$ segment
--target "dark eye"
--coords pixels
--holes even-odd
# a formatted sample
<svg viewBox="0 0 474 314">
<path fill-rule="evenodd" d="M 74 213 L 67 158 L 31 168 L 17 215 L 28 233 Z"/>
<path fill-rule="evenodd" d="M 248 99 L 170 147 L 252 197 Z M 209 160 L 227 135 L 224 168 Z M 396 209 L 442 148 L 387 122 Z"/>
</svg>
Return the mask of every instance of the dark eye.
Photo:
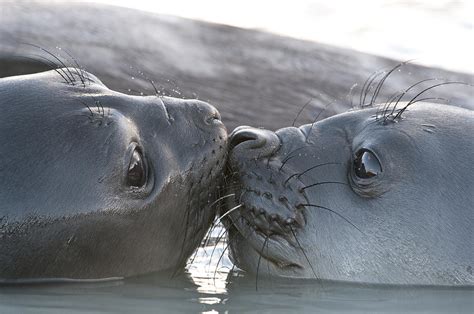
<svg viewBox="0 0 474 314">
<path fill-rule="evenodd" d="M 141 187 L 145 184 L 146 180 L 146 168 L 144 162 L 143 157 L 139 149 L 135 149 L 131 157 L 128 169 L 127 176 L 127 185 L 134 187 Z"/>
<path fill-rule="evenodd" d="M 360 149 L 356 154 L 353 163 L 354 172 L 357 177 L 361 179 L 368 179 L 376 176 L 382 172 L 382 168 L 379 161 L 375 155 L 371 151 L 364 149 Z"/>
</svg>

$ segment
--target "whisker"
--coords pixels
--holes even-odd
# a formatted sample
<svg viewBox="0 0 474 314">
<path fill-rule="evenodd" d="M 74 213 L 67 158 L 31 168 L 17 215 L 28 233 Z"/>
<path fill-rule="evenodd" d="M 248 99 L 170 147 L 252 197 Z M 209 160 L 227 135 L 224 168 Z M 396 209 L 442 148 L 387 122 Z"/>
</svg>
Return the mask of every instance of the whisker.
<svg viewBox="0 0 474 314">
<path fill-rule="evenodd" d="M 329 165 L 334 165 L 338 164 L 339 165 L 343 163 L 330 162 L 326 162 L 328 163 L 319 164 L 311 167 L 300 173 L 296 173 L 290 176 L 284 181 L 284 185 L 286 185 L 291 178 L 296 177 L 300 178 L 302 176 L 308 172 L 314 169 L 318 168 L 322 166 Z"/>
<path fill-rule="evenodd" d="M 440 86 L 451 85 L 456 84 L 469 86 L 473 86 L 473 85 L 463 82 L 453 81 L 449 81 L 451 82 L 445 82 L 433 85 L 429 87 L 424 89 L 412 98 L 408 103 L 408 104 L 403 107 L 397 114 L 393 119 L 394 120 L 399 119 L 405 110 L 415 102 L 419 96 L 432 89 Z"/>
<path fill-rule="evenodd" d="M 306 102 L 304 106 L 302 106 L 302 107 L 298 112 L 294 120 L 293 121 L 292 126 L 294 127 L 297 120 L 302 112 L 314 99 L 315 98 L 311 98 L 310 100 Z"/>
<path fill-rule="evenodd" d="M 318 119 L 323 112 L 331 105 L 336 101 L 334 100 L 327 104 L 326 104 L 324 108 L 322 108 L 313 120 L 313 122 L 312 122 L 309 130 L 306 135 L 305 142 L 307 142 L 310 135 L 312 131 L 314 125 L 318 120 Z"/>
<path fill-rule="evenodd" d="M 349 102 L 350 100 L 350 108 L 354 108 L 354 104 L 352 103 L 354 103 L 353 99 L 354 97 L 353 93 L 354 89 L 359 85 L 356 83 L 354 83 L 351 87 L 348 94 L 347 93 L 346 98 Z"/>
<path fill-rule="evenodd" d="M 308 207 L 312 207 L 321 209 L 326 210 L 330 212 L 335 214 L 344 220 L 360 232 L 365 235 L 365 233 L 363 232 L 355 225 L 349 220 L 339 213 L 327 207 L 321 206 L 322 205 L 308 204 L 300 204 L 296 207 L 301 206 Z"/>
<path fill-rule="evenodd" d="M 214 286 L 215 284 L 215 280 L 218 268 L 221 261 L 226 252 L 230 245 L 230 243 L 228 243 L 221 254 L 216 265 L 216 267 L 214 271 L 213 282 L 214 280 Z"/>
<path fill-rule="evenodd" d="M 76 65 L 75 70 L 76 73 L 79 77 L 84 88 L 86 87 L 85 83 L 85 79 L 82 73 L 82 68 L 80 66 L 76 59 L 67 51 L 60 48 L 61 47 L 55 47 L 58 49 L 65 52 L 73 61 L 74 64 Z M 80 69 L 81 71 L 81 73 L 80 74 L 78 69 Z"/>
<path fill-rule="evenodd" d="M 432 78 L 428 79 L 422 80 L 414 84 L 413 84 L 406 89 L 405 90 L 402 94 L 400 94 L 390 114 L 391 115 L 393 115 L 394 111 L 395 111 L 398 104 L 406 93 L 413 89 L 415 87 L 425 82 L 437 80 L 441 80 L 443 79 L 435 78 Z"/>
<path fill-rule="evenodd" d="M 212 258 L 216 248 L 219 244 L 223 237 L 223 236 L 227 234 L 227 230 L 225 228 L 223 231 L 218 237 L 212 251 L 211 252 L 210 258 L 208 266 L 210 266 L 210 264 L 212 260 Z"/>
<path fill-rule="evenodd" d="M 336 184 L 348 186 L 348 184 L 343 182 L 331 181 L 322 181 L 324 182 L 319 182 L 305 186 L 305 187 L 300 188 L 300 191 L 303 191 L 308 188 L 321 185 L 328 184 Z"/>
<path fill-rule="evenodd" d="M 69 79 L 72 85 L 74 85 L 75 80 L 73 75 L 69 69 L 63 61 L 58 57 L 49 51 L 45 49 L 40 46 L 34 44 L 28 43 L 22 43 L 36 48 L 39 49 L 52 57 L 56 60 L 66 69 L 69 74 L 68 76 L 65 70 L 64 72 Z"/>
<path fill-rule="evenodd" d="M 371 88 L 374 81 L 381 75 L 385 72 L 384 70 L 380 70 L 373 73 L 368 77 L 364 83 L 362 88 L 361 91 L 359 106 L 360 108 L 364 107 L 365 101 L 369 91 L 370 91 Z"/>
<path fill-rule="evenodd" d="M 301 245 L 291 225 L 289 225 L 289 227 L 298 245 L 302 252 L 305 257 L 306 260 L 310 267 L 315 278 L 316 279 L 318 278 L 310 261 L 305 251 Z"/>
<path fill-rule="evenodd" d="M 218 203 L 218 202 L 222 200 L 230 197 L 235 196 L 235 193 L 231 193 L 231 194 L 226 195 L 219 198 L 209 205 L 207 206 L 210 207 L 211 207 Z"/>
<path fill-rule="evenodd" d="M 223 218 L 227 216 L 234 211 L 243 206 L 244 205 L 240 204 L 232 208 L 219 217 L 216 221 L 216 224 L 222 221 Z"/>
<path fill-rule="evenodd" d="M 413 60 L 407 60 L 409 61 L 405 61 L 398 64 L 386 73 L 378 83 L 374 92 L 371 99 L 370 104 L 372 106 L 374 105 L 377 98 L 387 78 L 396 70 L 403 66 L 412 61 Z"/>
<path fill-rule="evenodd" d="M 55 63 L 49 59 L 43 56 L 33 54 L 32 56 L 34 57 L 34 58 L 25 56 L 21 56 L 21 58 L 23 58 L 35 61 L 50 67 L 53 70 L 63 78 L 67 85 L 68 84 L 72 84 L 65 73 L 63 69 L 61 68 Z M 39 60 L 35 58 L 37 58 L 43 59 L 44 60 Z"/>
<path fill-rule="evenodd" d="M 283 159 L 282 164 L 279 169 L 279 171 L 281 171 L 284 165 L 291 159 L 298 156 L 299 155 L 291 155 L 294 153 L 302 149 L 306 148 L 306 146 L 302 146 L 292 151 Z"/>
<path fill-rule="evenodd" d="M 263 251 L 265 247 L 270 236 L 267 236 L 264 241 L 261 251 L 259 252 L 259 256 L 257 264 L 256 275 L 256 291 L 258 291 L 258 281 L 259 269 L 262 256 Z"/>
</svg>

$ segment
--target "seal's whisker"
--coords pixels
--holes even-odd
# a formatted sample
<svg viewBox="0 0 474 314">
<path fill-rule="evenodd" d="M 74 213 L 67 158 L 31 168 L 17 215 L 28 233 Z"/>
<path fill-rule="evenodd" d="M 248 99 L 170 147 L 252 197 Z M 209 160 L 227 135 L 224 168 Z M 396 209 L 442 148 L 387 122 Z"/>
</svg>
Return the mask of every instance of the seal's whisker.
<svg viewBox="0 0 474 314">
<path fill-rule="evenodd" d="M 93 111 L 92 110 L 88 104 L 82 101 L 80 101 L 88 110 L 90 112 L 90 116 L 93 117 L 94 115 Z"/>
<path fill-rule="evenodd" d="M 150 83 L 154 90 L 156 96 L 159 97 L 159 93 L 157 88 L 153 80 L 149 79 L 148 80 L 149 84 Z"/>
<path fill-rule="evenodd" d="M 221 222 L 223 218 L 224 218 L 234 211 L 243 206 L 244 205 L 240 204 L 232 208 L 219 217 L 216 221 L 216 223 L 217 223 Z"/>
<path fill-rule="evenodd" d="M 230 197 L 235 196 L 235 193 L 231 193 L 229 194 L 228 194 L 224 196 L 220 197 L 215 201 L 209 205 L 207 206 L 211 207 L 213 206 L 222 200 Z"/>
<path fill-rule="evenodd" d="M 206 234 L 201 242 L 200 247 L 204 248 L 205 247 L 209 244 L 209 242 L 212 237 L 212 233 L 215 229 L 218 226 L 213 222 L 208 230 Z"/>
<path fill-rule="evenodd" d="M 210 231 L 207 232 L 206 238 L 201 241 L 201 245 L 196 248 L 192 257 L 193 258 L 188 259 L 188 265 L 192 265 L 193 264 L 199 250 L 199 247 L 204 248 L 208 246 L 209 242 L 212 237 L 210 235 Z M 227 230 L 225 228 L 219 236 L 218 236 L 216 241 L 214 244 L 213 252 L 212 252 L 210 257 L 204 249 L 205 256 L 209 257 L 209 266 L 212 260 L 212 256 L 215 249 L 224 235 L 227 234 Z M 207 242 L 205 245 L 203 244 Z"/>
<path fill-rule="evenodd" d="M 69 67 L 57 56 L 51 52 L 44 48 L 40 46 L 34 44 L 28 43 L 23 43 L 25 44 L 36 48 L 39 49 L 52 57 L 59 62 L 62 67 L 64 68 L 63 70 L 69 79 L 73 86 L 76 81 L 74 77 L 74 76 L 69 69 Z M 67 70 L 67 74 L 66 72 Z M 69 72 L 69 76 L 68 74 Z"/>
<path fill-rule="evenodd" d="M 339 165 L 343 163 L 335 162 L 328 162 L 326 163 L 318 164 L 307 169 L 302 172 L 293 174 L 287 178 L 284 182 L 284 186 L 285 185 L 288 183 L 291 178 L 296 177 L 300 178 L 302 176 L 308 172 L 312 170 L 323 166 L 330 165 Z"/>
<path fill-rule="evenodd" d="M 392 96 L 388 97 L 386 102 L 385 102 L 383 106 L 379 105 L 375 114 L 375 119 L 376 121 L 380 120 L 380 117 L 384 117 L 385 118 L 388 111 L 390 111 L 390 107 L 394 100 L 399 97 L 403 97 L 403 91 L 399 90 L 391 95 Z M 394 109 L 397 106 L 393 106 Z"/>
<path fill-rule="evenodd" d="M 383 116 L 385 120 L 388 116 L 389 116 L 394 114 L 394 110 L 395 111 L 398 104 L 401 100 L 406 94 L 407 93 L 415 87 L 425 82 L 436 80 L 443 80 L 439 78 L 432 78 L 428 79 L 422 80 L 414 84 L 413 84 L 403 91 L 402 93 L 398 95 L 398 99 L 395 95 L 395 98 L 397 98 L 397 100 L 394 105 L 390 114 L 391 115 L 386 115 L 385 112 Z M 391 99 L 389 104 L 390 104 L 396 99 Z"/>
<path fill-rule="evenodd" d="M 50 67 L 54 70 L 63 78 L 66 83 L 70 85 L 74 85 L 74 82 L 69 76 L 66 72 L 65 68 L 60 65 L 53 60 L 50 59 L 44 56 L 39 55 L 35 54 L 31 54 L 32 56 L 36 58 L 40 58 L 46 61 L 48 61 Z M 41 60 L 32 59 L 40 62 L 44 64 L 46 63 L 39 61 Z"/>
<path fill-rule="evenodd" d="M 297 120 L 302 112 L 314 99 L 315 98 L 312 98 L 306 102 L 302 108 L 301 107 L 293 121 L 292 126 L 294 127 Z"/>
<path fill-rule="evenodd" d="M 396 92 L 391 96 L 388 98 L 384 105 L 384 106 L 379 107 L 379 110 L 377 110 L 376 115 L 376 121 L 380 120 L 380 116 L 384 119 L 384 123 L 387 121 L 388 117 L 392 116 L 394 113 L 396 109 L 399 102 L 410 90 L 419 85 L 425 82 L 435 80 L 440 80 L 442 79 L 435 78 L 431 78 L 429 79 L 421 80 L 416 83 L 411 85 L 407 88 L 404 90 L 400 90 Z M 395 99 L 397 99 L 394 105 L 392 106 L 391 106 Z M 392 107 L 391 111 L 390 109 L 390 107 Z M 390 114 L 387 113 L 390 111 Z"/>
<path fill-rule="evenodd" d="M 372 106 L 374 105 L 377 98 L 387 78 L 396 70 L 403 66 L 412 61 L 413 60 L 407 60 L 409 61 L 405 61 L 398 64 L 386 73 L 381 79 L 378 83 L 374 92 L 371 99 L 370 104 Z"/>
<path fill-rule="evenodd" d="M 367 235 L 362 231 L 355 225 L 341 214 L 334 210 L 324 206 L 313 204 L 309 204 L 309 203 L 307 204 L 300 204 L 296 207 L 301 207 L 299 206 L 306 207 L 312 207 L 322 209 L 330 212 L 333 213 L 338 216 L 344 220 L 360 232 L 365 235 Z"/>
<path fill-rule="evenodd" d="M 321 181 L 323 182 L 319 182 L 305 186 L 301 188 L 300 187 L 300 191 L 303 191 L 308 188 L 321 185 L 330 184 L 336 184 L 348 186 L 350 184 L 344 183 L 346 182 L 330 181 Z"/>
<path fill-rule="evenodd" d="M 217 238 L 212 251 L 210 257 L 208 266 L 210 266 L 211 262 L 212 262 L 212 258 L 214 254 L 215 250 L 222 239 L 227 233 L 227 231 L 225 228 L 222 233 Z"/>
<path fill-rule="evenodd" d="M 167 93 L 166 90 L 165 86 L 163 84 L 159 83 L 159 84 L 161 91 L 159 91 L 156 85 L 157 82 L 153 81 L 150 80 L 145 74 L 145 73 L 139 70 L 134 69 L 134 67 L 130 65 L 130 69 L 136 70 L 136 72 L 151 84 L 157 96 L 159 95 L 162 96 L 168 96 L 166 95 L 172 96 L 173 93 L 176 98 L 183 97 L 183 94 L 175 80 L 170 78 L 167 74 L 166 77 L 168 77 L 165 81 L 171 85 L 169 89 L 172 93 Z M 155 74 L 165 77 L 166 76 L 161 74 L 157 72 L 156 72 Z M 194 94 L 196 94 L 195 92 L 189 91 L 190 92 Z"/>
<path fill-rule="evenodd" d="M 288 153 L 287 157 L 283 159 L 282 163 L 279 169 L 279 171 L 281 171 L 283 167 L 287 162 L 293 158 L 299 156 L 297 155 L 291 155 L 295 152 L 305 148 L 305 146 L 301 147 L 300 147 L 294 150 L 289 153 Z"/>
<path fill-rule="evenodd" d="M 159 92 L 157 87 L 154 81 L 149 78 L 144 72 L 137 70 L 138 74 L 142 76 L 152 87 L 154 91 L 156 97 L 162 97 L 163 95 L 164 94 Z"/>
<path fill-rule="evenodd" d="M 21 56 L 23 58 L 35 61 L 45 65 L 49 67 L 53 70 L 63 78 L 66 84 L 72 84 L 65 73 L 64 74 L 64 69 L 59 66 L 54 62 L 47 58 L 43 56 L 32 54 L 33 57 Z M 43 60 L 36 59 L 39 58 Z"/>
<path fill-rule="evenodd" d="M 228 249 L 230 245 L 230 243 L 227 243 L 227 244 L 220 255 L 219 259 L 218 260 L 215 268 L 213 277 L 214 285 L 217 283 L 215 283 L 218 267 L 219 269 L 219 265 L 221 262 L 223 257 Z"/>
<path fill-rule="evenodd" d="M 290 224 L 289 226 L 288 226 L 290 230 L 294 237 L 297 244 L 301 250 L 306 260 L 310 267 L 315 278 L 315 279 L 319 279 L 318 278 L 315 271 L 314 270 L 313 266 L 310 261 L 305 251 L 299 241 L 296 235 L 296 234 Z"/>
<path fill-rule="evenodd" d="M 249 228 L 248 230 L 248 234 L 244 234 L 244 233 L 238 225 L 231 216 L 228 216 L 228 217 L 231 221 L 232 225 L 234 226 L 236 231 L 247 241 L 250 234 L 250 233 L 254 232 L 255 234 L 256 230 L 255 229 Z M 245 221 L 248 226 L 252 226 L 253 224 L 248 218 L 242 215 L 238 215 L 237 219 L 241 219 Z"/>
<path fill-rule="evenodd" d="M 267 244 L 268 240 L 270 236 L 267 236 L 264 241 L 261 251 L 259 252 L 258 263 L 257 261 L 256 276 L 256 291 L 258 291 L 258 285 L 259 269 L 262 256 L 263 252 L 264 249 Z"/>
<path fill-rule="evenodd" d="M 429 101 L 438 100 L 446 102 L 449 102 L 449 100 L 445 98 L 441 97 L 427 97 L 425 98 L 421 98 L 416 100 L 412 102 L 412 105 L 419 102 Z"/>
<path fill-rule="evenodd" d="M 80 66 L 78 62 L 68 51 L 63 49 L 59 47 L 55 47 L 58 49 L 63 51 L 72 59 L 74 64 L 75 64 L 75 71 L 77 75 L 78 75 L 84 88 L 86 87 L 85 82 L 85 77 L 83 73 L 82 67 Z M 79 71 L 80 69 L 80 73 Z"/>
<path fill-rule="evenodd" d="M 305 142 L 307 143 L 309 137 L 312 131 L 314 125 L 318 120 L 318 119 L 323 112 L 331 105 L 334 104 L 335 100 L 333 100 L 324 106 L 318 113 L 311 124 L 310 128 L 306 135 Z"/>
<path fill-rule="evenodd" d="M 346 94 L 346 99 L 350 101 L 350 108 L 354 108 L 354 103 L 353 99 L 354 97 L 353 93 L 354 89 L 359 85 L 356 83 L 354 83 L 351 87 L 347 95 Z"/>
<path fill-rule="evenodd" d="M 209 241 L 210 241 L 212 232 L 219 226 L 220 221 L 216 218 L 211 224 L 211 225 L 208 231 L 201 244 L 202 248 L 203 247 L 207 246 Z M 222 207 L 224 204 L 221 203 L 219 206 L 222 206 L 216 211 L 219 212 Z M 223 199 L 227 197 L 229 197 L 232 195 L 227 195 L 223 197 L 220 198 Z M 211 204 L 210 206 L 212 206 Z"/>
<path fill-rule="evenodd" d="M 364 106 L 367 95 L 371 88 L 374 81 L 379 76 L 385 72 L 384 70 L 381 70 L 374 72 L 367 78 L 362 87 L 360 96 L 359 105 L 361 108 Z"/>
<path fill-rule="evenodd" d="M 367 86 L 367 90 L 365 92 L 364 99 L 364 103 L 366 99 L 366 96 L 375 85 L 375 89 L 372 95 L 372 97 L 368 104 L 364 105 L 366 106 L 363 105 L 363 107 L 370 107 L 374 105 L 375 104 L 371 101 L 374 96 L 380 83 L 383 79 L 383 78 L 387 76 L 387 71 L 385 70 L 383 70 L 376 76 L 372 78 L 371 82 L 370 80 L 370 85 Z M 383 75 L 380 81 L 376 81 L 380 75 Z"/>
<path fill-rule="evenodd" d="M 426 92 L 437 87 L 441 86 L 457 84 L 462 85 L 470 86 L 472 87 L 473 85 L 464 82 L 458 81 L 447 81 L 449 82 L 445 82 L 433 85 L 424 89 L 414 96 L 397 114 L 393 119 L 394 120 L 400 118 L 404 111 L 415 102 L 418 98 L 420 96 Z"/>
</svg>

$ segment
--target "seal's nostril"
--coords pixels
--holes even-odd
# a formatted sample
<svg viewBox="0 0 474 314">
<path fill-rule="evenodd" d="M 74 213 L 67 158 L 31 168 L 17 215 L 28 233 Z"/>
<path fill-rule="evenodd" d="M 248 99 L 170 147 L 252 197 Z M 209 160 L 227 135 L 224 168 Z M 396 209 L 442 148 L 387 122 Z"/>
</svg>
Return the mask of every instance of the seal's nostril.
<svg viewBox="0 0 474 314">
<path fill-rule="evenodd" d="M 258 135 L 250 130 L 240 130 L 234 133 L 233 133 L 230 139 L 230 149 L 232 149 L 236 146 L 244 142 L 256 140 L 258 137 Z"/>
<path fill-rule="evenodd" d="M 218 111 L 217 110 L 213 110 L 213 112 L 212 110 L 206 120 L 207 123 L 210 123 L 215 120 L 219 120 L 220 122 L 221 118 L 221 117 Z"/>
</svg>

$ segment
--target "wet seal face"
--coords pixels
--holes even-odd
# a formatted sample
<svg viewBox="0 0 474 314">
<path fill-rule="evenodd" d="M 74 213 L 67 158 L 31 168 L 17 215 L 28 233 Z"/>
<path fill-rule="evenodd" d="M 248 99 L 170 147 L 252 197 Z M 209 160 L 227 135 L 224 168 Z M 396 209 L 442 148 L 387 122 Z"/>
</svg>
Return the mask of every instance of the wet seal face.
<svg viewBox="0 0 474 314">
<path fill-rule="evenodd" d="M 0 82 L 0 274 L 1 280 L 41 278 L 91 278 L 120 277 L 180 267 L 199 244 L 216 214 L 210 205 L 216 198 L 216 189 L 226 154 L 227 133 L 215 108 L 201 101 L 149 96 L 145 97 L 131 96 L 110 90 L 91 74 L 75 68 L 66 68 L 37 74 L 4 78 Z"/>
<path fill-rule="evenodd" d="M 223 220 L 228 230 L 231 257 L 237 266 L 247 271 L 263 275 L 389 284 L 454 285 L 474 285 L 474 253 L 472 246 L 474 219 L 474 168 L 472 164 L 474 153 L 474 111 L 452 106 L 419 102 L 392 111 L 375 107 L 346 112 L 309 125 L 284 128 L 275 132 L 247 127 L 239 127 L 230 135 L 231 151 L 229 161 L 234 177 L 229 193 L 235 193 L 235 200 L 227 205 L 230 211 Z"/>
</svg>

